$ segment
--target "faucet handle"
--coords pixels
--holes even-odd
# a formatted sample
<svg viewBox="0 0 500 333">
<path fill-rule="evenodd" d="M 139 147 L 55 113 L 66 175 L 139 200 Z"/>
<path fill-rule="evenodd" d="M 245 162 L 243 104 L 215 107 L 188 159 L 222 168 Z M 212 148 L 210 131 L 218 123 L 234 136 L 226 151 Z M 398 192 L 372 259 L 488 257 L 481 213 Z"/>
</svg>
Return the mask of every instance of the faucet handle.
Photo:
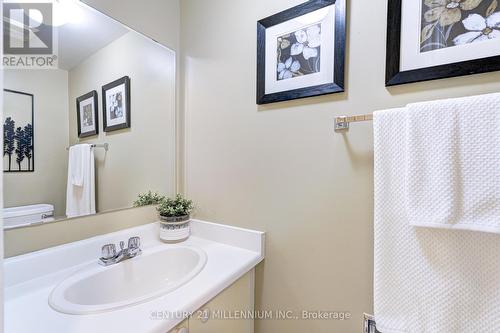
<svg viewBox="0 0 500 333">
<path fill-rule="evenodd" d="M 102 247 L 101 252 L 103 260 L 104 259 L 109 259 L 113 258 L 116 254 L 116 248 L 114 244 L 107 244 L 103 246 Z"/>
<path fill-rule="evenodd" d="M 140 237 L 136 237 L 138 236 L 129 238 L 128 243 L 128 248 L 131 249 L 136 249 L 140 248 L 141 243 L 140 241 Z"/>
</svg>

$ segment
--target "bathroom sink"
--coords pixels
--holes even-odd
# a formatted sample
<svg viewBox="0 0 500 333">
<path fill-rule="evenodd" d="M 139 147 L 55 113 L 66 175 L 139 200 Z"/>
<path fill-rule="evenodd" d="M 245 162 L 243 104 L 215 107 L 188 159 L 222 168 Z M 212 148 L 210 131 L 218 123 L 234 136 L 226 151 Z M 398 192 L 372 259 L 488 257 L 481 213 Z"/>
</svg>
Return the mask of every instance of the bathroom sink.
<svg viewBox="0 0 500 333">
<path fill-rule="evenodd" d="M 178 288 L 192 279 L 202 270 L 207 260 L 206 254 L 202 250 L 192 247 L 177 246 L 143 255 L 106 267 L 101 266 L 96 263 L 91 267 L 78 272 L 64 280 L 54 288 L 49 297 L 49 303 L 52 308 L 60 312 L 70 314 L 89 314 L 115 310 L 149 300 L 166 294 Z"/>
</svg>

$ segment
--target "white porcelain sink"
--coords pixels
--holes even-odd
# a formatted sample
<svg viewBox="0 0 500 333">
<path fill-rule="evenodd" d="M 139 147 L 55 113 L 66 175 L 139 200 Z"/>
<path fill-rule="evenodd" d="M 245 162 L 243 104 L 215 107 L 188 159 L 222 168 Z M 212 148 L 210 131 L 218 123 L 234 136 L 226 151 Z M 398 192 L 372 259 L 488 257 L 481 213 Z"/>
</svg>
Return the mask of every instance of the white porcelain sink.
<svg viewBox="0 0 500 333">
<path fill-rule="evenodd" d="M 111 266 L 105 267 L 96 264 L 69 277 L 56 286 L 49 297 L 49 303 L 51 307 L 60 312 L 70 314 L 90 314 L 113 310 L 129 306 L 164 295 L 178 288 L 192 279 L 202 270 L 207 261 L 207 256 L 203 250 L 192 247 L 176 246 L 148 254 L 144 254 Z"/>
</svg>

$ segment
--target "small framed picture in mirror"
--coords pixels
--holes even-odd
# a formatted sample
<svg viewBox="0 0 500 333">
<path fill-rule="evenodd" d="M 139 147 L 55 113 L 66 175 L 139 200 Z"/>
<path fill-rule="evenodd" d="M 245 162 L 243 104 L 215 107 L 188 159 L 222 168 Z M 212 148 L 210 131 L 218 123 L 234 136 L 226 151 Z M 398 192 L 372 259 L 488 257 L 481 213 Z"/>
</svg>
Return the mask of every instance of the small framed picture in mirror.
<svg viewBox="0 0 500 333">
<path fill-rule="evenodd" d="M 130 113 L 130 79 L 127 75 L 108 84 L 102 87 L 103 105 L 103 115 L 104 131 L 107 132 L 126 128 L 130 128 L 131 124 Z"/>
<path fill-rule="evenodd" d="M 98 134 L 98 102 L 97 91 L 94 90 L 88 93 L 77 98 L 76 102 L 77 106 L 77 115 L 78 133 L 78 137 L 81 138 L 96 135 Z"/>
</svg>

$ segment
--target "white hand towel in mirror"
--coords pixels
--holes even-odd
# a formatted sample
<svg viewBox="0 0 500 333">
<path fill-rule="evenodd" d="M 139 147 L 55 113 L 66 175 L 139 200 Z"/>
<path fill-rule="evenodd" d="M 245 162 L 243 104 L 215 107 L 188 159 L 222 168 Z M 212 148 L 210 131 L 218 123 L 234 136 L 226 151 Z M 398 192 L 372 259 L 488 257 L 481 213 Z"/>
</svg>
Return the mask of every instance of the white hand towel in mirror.
<svg viewBox="0 0 500 333">
<path fill-rule="evenodd" d="M 72 217 L 93 214 L 95 214 L 95 169 L 94 152 L 90 144 L 81 144 L 70 147 L 67 183 L 66 208 L 66 213 L 67 217 Z"/>
<path fill-rule="evenodd" d="M 87 144 L 83 144 L 79 145 L 74 145 L 69 148 L 69 160 L 68 171 L 70 180 L 72 185 L 79 186 L 83 186 L 83 171 L 85 167 L 84 165 L 84 161 L 88 161 L 90 150 Z"/>
</svg>

